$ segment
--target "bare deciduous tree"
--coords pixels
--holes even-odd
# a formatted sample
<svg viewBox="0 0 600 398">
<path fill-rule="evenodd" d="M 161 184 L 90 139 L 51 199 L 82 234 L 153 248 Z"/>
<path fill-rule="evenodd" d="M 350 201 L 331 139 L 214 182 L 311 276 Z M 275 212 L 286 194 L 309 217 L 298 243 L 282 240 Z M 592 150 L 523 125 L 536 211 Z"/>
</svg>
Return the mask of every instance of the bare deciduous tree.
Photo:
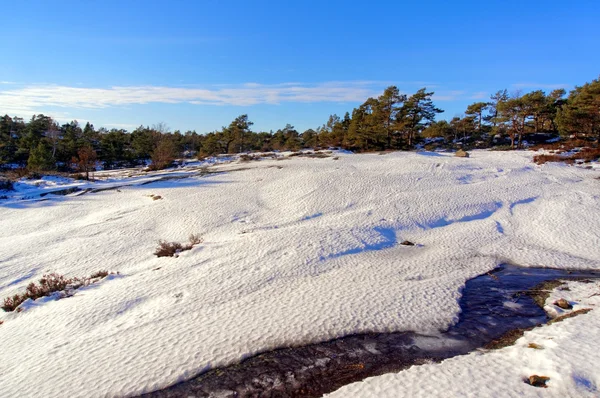
<svg viewBox="0 0 600 398">
<path fill-rule="evenodd" d="M 89 172 L 95 170 L 97 155 L 91 146 L 84 146 L 78 150 L 78 156 L 72 158 L 72 162 L 77 164 L 78 170 L 81 172 L 85 172 L 86 180 L 89 180 Z"/>
</svg>

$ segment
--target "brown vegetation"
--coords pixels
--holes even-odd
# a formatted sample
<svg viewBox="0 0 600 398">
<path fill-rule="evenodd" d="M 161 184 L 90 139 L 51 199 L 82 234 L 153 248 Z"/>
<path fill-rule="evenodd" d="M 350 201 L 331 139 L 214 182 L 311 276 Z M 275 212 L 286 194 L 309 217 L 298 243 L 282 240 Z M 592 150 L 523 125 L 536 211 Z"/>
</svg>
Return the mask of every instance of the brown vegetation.
<svg viewBox="0 0 600 398">
<path fill-rule="evenodd" d="M 310 151 L 302 152 L 298 151 L 300 152 L 294 152 L 289 155 L 289 157 L 298 157 L 319 158 L 326 158 L 331 157 L 331 151 L 315 151 L 317 152 Z"/>
<path fill-rule="evenodd" d="M 94 273 L 90 276 L 91 279 L 102 278 L 103 278 L 109 275 L 109 272 L 106 270 L 102 270 Z"/>
<path fill-rule="evenodd" d="M 506 333 L 500 337 L 488 343 L 484 347 L 484 349 L 494 350 L 503 348 L 508 346 L 512 346 L 517 340 L 523 336 L 525 331 L 533 330 L 533 326 L 528 328 L 525 328 L 512 330 Z"/>
<path fill-rule="evenodd" d="M 161 170 L 170 166 L 175 158 L 176 151 L 174 143 L 170 139 L 162 138 L 156 145 L 151 155 L 152 163 L 149 167 L 150 170 Z"/>
<path fill-rule="evenodd" d="M 585 147 L 576 152 L 566 156 L 562 155 L 561 149 L 558 153 L 550 154 L 543 154 L 534 156 L 533 160 L 536 164 L 540 165 L 549 162 L 563 162 L 567 164 L 582 163 L 588 163 L 592 161 L 596 161 L 600 159 L 600 148 Z"/>
<path fill-rule="evenodd" d="M 553 319 L 548 322 L 548 326 L 554 323 L 560 322 L 566 319 L 585 314 L 591 311 L 593 309 L 589 308 L 586 308 L 582 309 L 576 310 L 557 317 Z"/>
<path fill-rule="evenodd" d="M 24 293 L 5 298 L 2 308 L 5 312 L 14 311 L 21 304 L 28 299 L 35 300 L 42 297 L 49 296 L 56 292 L 61 292 L 69 288 L 75 290 L 83 286 L 86 286 L 93 282 L 97 279 L 106 277 L 109 273 L 108 271 L 99 271 L 86 278 L 66 278 L 65 276 L 55 273 L 45 274 L 39 281 L 39 285 L 33 282 L 28 285 Z"/>
<path fill-rule="evenodd" d="M 546 300 L 547 300 L 553 290 L 566 284 L 559 280 L 552 280 L 550 281 L 543 282 L 537 285 L 526 293 L 526 295 L 530 296 L 534 301 L 540 308 L 544 308 Z"/>
<path fill-rule="evenodd" d="M 199 235 L 195 234 L 191 234 L 189 237 L 189 242 L 185 245 L 178 242 L 169 242 L 162 240 L 159 241 L 159 245 L 156 249 L 154 253 L 157 257 L 178 257 L 179 253 L 184 251 L 191 250 L 195 246 L 203 242 L 203 238 Z"/>
<path fill-rule="evenodd" d="M 89 180 L 89 173 L 96 170 L 96 163 L 97 155 L 91 146 L 84 146 L 78 150 L 78 157 L 73 156 L 70 162 L 77 165 L 77 170 L 85 174 L 85 180 Z"/>
</svg>

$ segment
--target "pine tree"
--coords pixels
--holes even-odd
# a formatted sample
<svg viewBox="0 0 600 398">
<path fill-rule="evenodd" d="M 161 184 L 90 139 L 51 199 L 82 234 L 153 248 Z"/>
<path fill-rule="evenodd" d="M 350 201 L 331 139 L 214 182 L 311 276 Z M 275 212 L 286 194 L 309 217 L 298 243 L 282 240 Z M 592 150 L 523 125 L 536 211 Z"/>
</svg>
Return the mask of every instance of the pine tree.
<svg viewBox="0 0 600 398">
<path fill-rule="evenodd" d="M 29 156 L 27 165 L 29 170 L 37 172 L 53 170 L 55 167 L 55 162 L 52 156 L 51 151 L 43 142 L 39 142 L 37 146 L 31 151 Z"/>
<path fill-rule="evenodd" d="M 402 130 L 407 140 L 408 147 L 411 148 L 417 135 L 432 123 L 434 122 L 436 114 L 444 111 L 434 106 L 432 99 L 433 92 L 426 92 L 426 88 L 422 88 L 407 99 L 398 114 L 398 123 L 402 126 Z"/>
<path fill-rule="evenodd" d="M 481 132 L 483 124 L 485 118 L 483 114 L 488 108 L 490 104 L 486 102 L 475 102 L 467 107 L 465 114 L 469 116 L 473 117 L 477 127 L 477 132 Z"/>
<path fill-rule="evenodd" d="M 579 134 L 594 137 L 600 141 L 600 79 L 597 79 L 580 87 L 577 87 L 569 93 L 566 104 L 558 111 L 557 118 L 557 123 L 561 134 L 566 135 L 572 134 L 576 136 Z"/>
</svg>

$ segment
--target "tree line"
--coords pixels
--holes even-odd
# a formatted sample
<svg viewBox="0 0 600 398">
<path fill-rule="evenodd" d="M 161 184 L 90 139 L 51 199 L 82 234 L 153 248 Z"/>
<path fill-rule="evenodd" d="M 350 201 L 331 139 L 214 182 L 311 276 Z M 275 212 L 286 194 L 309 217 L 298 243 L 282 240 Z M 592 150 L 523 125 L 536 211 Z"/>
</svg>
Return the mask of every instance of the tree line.
<svg viewBox="0 0 600 398">
<path fill-rule="evenodd" d="M 315 129 L 309 129 L 301 133 L 289 124 L 274 132 L 254 132 L 248 115 L 241 115 L 220 130 L 201 135 L 193 131 L 170 131 L 164 123 L 152 126 L 141 126 L 133 130 L 96 128 L 90 122 L 82 126 L 75 120 L 62 125 L 45 114 L 33 115 L 29 121 L 6 115 L 0 118 L 0 167 L 26 167 L 31 171 L 45 171 L 52 170 L 90 172 L 100 162 L 107 169 L 145 164 L 152 159 L 151 167 L 159 169 L 169 166 L 175 158 L 229 154 L 254 151 L 298 150 L 304 148 L 338 147 L 354 151 L 408 150 L 425 145 L 473 147 L 508 146 L 513 149 L 521 147 L 527 139 L 542 134 L 600 140 L 600 80 L 596 79 L 574 89 L 567 95 L 563 88 L 548 93 L 538 90 L 522 94 L 501 90 L 492 95 L 488 101 L 470 104 L 462 116 L 436 121 L 436 116 L 444 111 L 433 104 L 433 92 L 422 89 L 411 95 L 404 94 L 395 86 L 388 87 L 379 97 L 371 98 L 342 117 L 331 115 L 326 123 Z"/>
</svg>

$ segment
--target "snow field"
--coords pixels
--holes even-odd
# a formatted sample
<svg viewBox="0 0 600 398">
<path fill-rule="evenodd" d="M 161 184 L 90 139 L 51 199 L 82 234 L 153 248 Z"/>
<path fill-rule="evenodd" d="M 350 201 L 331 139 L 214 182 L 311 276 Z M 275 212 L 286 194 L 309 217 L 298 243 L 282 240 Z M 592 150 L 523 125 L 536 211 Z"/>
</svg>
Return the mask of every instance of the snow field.
<svg viewBox="0 0 600 398">
<path fill-rule="evenodd" d="M 523 265 L 600 269 L 600 208 L 596 172 L 559 165 L 535 166 L 528 152 L 502 153 L 475 151 L 469 159 L 454 158 L 449 154 L 404 153 L 352 155 L 340 154 L 338 160 L 296 158 L 214 166 L 218 170 L 240 170 L 207 176 L 126 186 L 119 190 L 54 198 L 41 202 L 0 202 L 0 298 L 15 294 L 47 272 L 83 277 L 104 268 L 121 274 L 81 290 L 69 299 L 42 302 L 20 313 L 1 313 L 0 396 L 117 396 L 138 394 L 167 386 L 208 369 L 237 362 L 242 358 L 271 349 L 331 339 L 352 333 L 411 330 L 434 334 L 457 319 L 459 293 L 466 280 L 508 261 Z M 205 242 L 175 258 L 158 258 L 152 255 L 159 239 L 184 242 L 191 233 L 202 233 Z M 398 244 L 406 239 L 418 244 L 410 248 Z M 160 195 L 164 199 L 152 201 L 150 194 Z"/>
</svg>

